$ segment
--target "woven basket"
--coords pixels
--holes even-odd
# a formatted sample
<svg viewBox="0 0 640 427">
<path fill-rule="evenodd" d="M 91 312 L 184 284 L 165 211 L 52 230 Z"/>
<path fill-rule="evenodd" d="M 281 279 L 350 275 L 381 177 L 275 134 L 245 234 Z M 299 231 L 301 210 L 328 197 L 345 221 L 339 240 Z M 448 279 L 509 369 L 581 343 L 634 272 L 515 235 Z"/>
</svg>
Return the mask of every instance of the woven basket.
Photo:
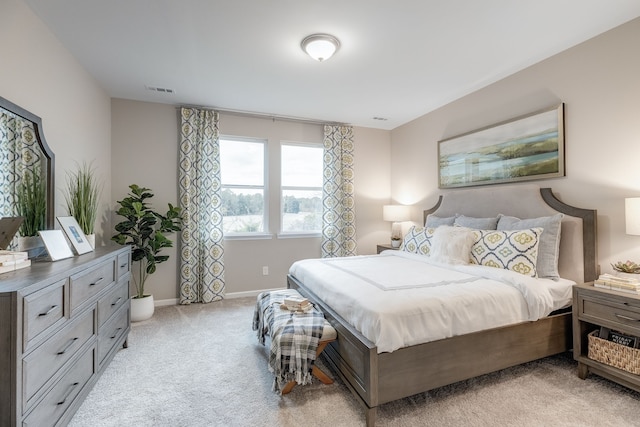
<svg viewBox="0 0 640 427">
<path fill-rule="evenodd" d="M 640 375 L 640 349 L 636 349 L 618 344 L 598 337 L 600 331 L 596 330 L 588 334 L 588 358 L 625 371 L 629 372 L 633 374 Z"/>
</svg>

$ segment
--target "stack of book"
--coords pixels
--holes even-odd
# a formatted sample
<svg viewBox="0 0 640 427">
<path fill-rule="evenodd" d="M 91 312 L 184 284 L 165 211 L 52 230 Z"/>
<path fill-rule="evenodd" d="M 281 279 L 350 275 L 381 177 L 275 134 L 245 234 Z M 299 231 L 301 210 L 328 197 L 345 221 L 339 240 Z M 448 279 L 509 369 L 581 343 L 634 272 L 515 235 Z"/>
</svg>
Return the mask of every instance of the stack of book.
<svg viewBox="0 0 640 427">
<path fill-rule="evenodd" d="M 27 267 L 31 265 L 31 261 L 28 257 L 28 252 L 13 251 L 1 250 L 0 253 L 0 274 L 3 273 L 13 271 Z"/>
<path fill-rule="evenodd" d="M 609 289 L 626 292 L 637 294 L 640 294 L 640 280 L 636 278 L 632 277 L 620 277 L 609 274 L 601 274 L 598 279 L 594 281 L 594 286 Z"/>
<path fill-rule="evenodd" d="M 290 311 L 298 311 L 305 312 L 309 310 L 312 306 L 311 302 L 307 298 L 301 297 L 291 296 L 293 297 L 285 297 L 282 308 L 285 308 Z"/>
</svg>

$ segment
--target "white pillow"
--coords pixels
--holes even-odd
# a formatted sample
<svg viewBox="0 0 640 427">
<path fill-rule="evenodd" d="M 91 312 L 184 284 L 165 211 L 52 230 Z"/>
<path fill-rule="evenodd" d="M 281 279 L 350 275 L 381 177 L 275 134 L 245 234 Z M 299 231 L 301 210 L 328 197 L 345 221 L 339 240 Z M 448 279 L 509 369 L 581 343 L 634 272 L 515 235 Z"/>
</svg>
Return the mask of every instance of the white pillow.
<svg viewBox="0 0 640 427">
<path fill-rule="evenodd" d="M 443 225 L 435 229 L 433 236 L 431 248 L 431 259 L 437 262 L 451 264 L 469 264 L 471 247 L 476 238 L 469 228 L 461 227 L 447 226 Z"/>
</svg>

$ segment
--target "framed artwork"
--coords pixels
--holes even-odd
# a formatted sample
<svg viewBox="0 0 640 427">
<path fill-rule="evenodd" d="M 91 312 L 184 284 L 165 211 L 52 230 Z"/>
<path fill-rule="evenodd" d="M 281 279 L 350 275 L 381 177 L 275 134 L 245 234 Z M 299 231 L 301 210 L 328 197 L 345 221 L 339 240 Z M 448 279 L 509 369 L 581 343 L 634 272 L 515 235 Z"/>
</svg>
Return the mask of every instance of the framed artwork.
<svg viewBox="0 0 640 427">
<path fill-rule="evenodd" d="M 80 255 L 86 253 L 93 251 L 93 249 L 76 220 L 73 216 L 69 216 L 65 217 L 57 217 L 57 219 L 69 241 L 70 241 L 76 254 Z"/>
<path fill-rule="evenodd" d="M 70 248 L 61 230 L 43 230 L 38 232 L 49 255 L 50 261 L 55 261 L 66 258 L 73 257 L 73 253 Z"/>
<path fill-rule="evenodd" d="M 448 188 L 474 186 L 565 176 L 563 103 L 551 108 L 450 138 L 438 142 L 439 180 L 439 188 Z"/>
</svg>

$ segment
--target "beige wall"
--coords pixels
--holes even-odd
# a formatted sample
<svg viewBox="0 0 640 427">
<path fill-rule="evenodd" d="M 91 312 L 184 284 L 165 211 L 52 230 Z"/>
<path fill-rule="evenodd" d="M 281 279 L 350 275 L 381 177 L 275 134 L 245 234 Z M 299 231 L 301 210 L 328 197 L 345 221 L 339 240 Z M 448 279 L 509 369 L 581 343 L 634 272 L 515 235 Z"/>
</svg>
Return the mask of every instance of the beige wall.
<svg viewBox="0 0 640 427">
<path fill-rule="evenodd" d="M 228 293 L 254 292 L 258 290 L 285 287 L 288 268 L 295 260 L 320 256 L 320 238 L 294 238 L 280 239 L 276 237 L 279 227 L 279 176 L 280 141 L 314 142 L 322 143 L 323 134 L 321 125 L 251 117 L 222 113 L 220 117 L 220 134 L 268 139 L 268 155 L 271 160 L 268 177 L 271 190 L 269 194 L 269 230 L 274 237 L 264 240 L 225 240 L 225 279 Z M 176 106 L 116 99 L 112 99 L 112 167 L 113 205 L 126 194 L 129 185 L 133 183 L 151 188 L 155 192 L 154 205 L 163 208 L 169 202 L 177 204 L 178 116 Z M 355 159 L 356 214 L 359 254 L 375 254 L 375 244 L 388 239 L 388 225 L 381 220 L 382 205 L 389 202 L 390 165 L 388 160 L 390 151 L 390 132 L 370 129 L 355 128 Z M 171 300 L 177 298 L 178 286 L 176 247 L 165 252 L 170 255 L 169 261 L 159 266 L 158 271 L 151 279 L 150 290 L 157 300 Z M 262 276 L 262 266 L 269 266 L 269 275 Z"/>
<path fill-rule="evenodd" d="M 637 50 L 640 37 L 640 18 L 557 55 L 417 119 L 392 131 L 391 170 L 391 197 L 406 203 L 417 203 L 413 218 L 416 222 L 421 218 L 418 210 L 434 205 L 439 193 L 437 182 L 437 141 L 563 102 L 565 106 L 566 177 L 538 182 L 541 186 L 551 186 L 558 196 L 569 204 L 598 210 L 599 259 L 603 271 L 611 271 L 610 262 L 629 259 L 640 261 L 640 237 L 624 235 L 624 197 L 640 197 L 640 169 L 637 162 L 640 157 L 640 57 Z"/>
<path fill-rule="evenodd" d="M 109 204 L 111 188 L 110 129 L 110 99 L 91 77 L 49 31 L 36 15 L 21 0 L 3 0 L 0 9 L 0 38 L 3 42 L 0 72 L 0 95 L 42 118 L 45 137 L 55 156 L 56 216 L 67 215 L 64 205 L 63 191 L 67 172 L 75 169 L 77 164 L 95 162 L 97 178 L 104 182 L 100 216 L 102 220 L 97 226 L 97 242 L 102 240 L 102 230 L 111 230 L 111 225 L 104 222 Z"/>
</svg>

